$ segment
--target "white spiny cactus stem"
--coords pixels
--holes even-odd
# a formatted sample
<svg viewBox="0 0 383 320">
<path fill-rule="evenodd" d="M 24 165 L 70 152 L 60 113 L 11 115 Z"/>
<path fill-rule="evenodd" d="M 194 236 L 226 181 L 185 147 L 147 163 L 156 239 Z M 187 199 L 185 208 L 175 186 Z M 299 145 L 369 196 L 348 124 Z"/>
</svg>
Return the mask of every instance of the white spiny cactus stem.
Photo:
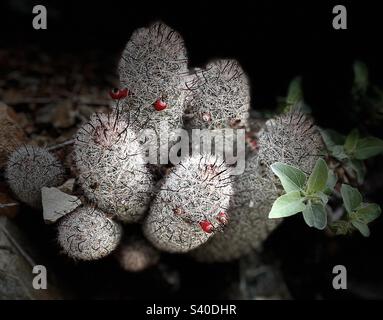
<svg viewBox="0 0 383 320">
<path fill-rule="evenodd" d="M 18 199 L 34 208 L 41 208 L 41 188 L 46 187 L 59 186 L 63 179 L 64 170 L 58 159 L 57 159 L 45 149 L 30 145 L 26 145 L 17 149 L 10 155 L 6 169 L 6 178 L 11 189 Z"/>
<path fill-rule="evenodd" d="M 272 164 L 278 161 L 291 165 L 297 166 L 306 173 L 310 173 L 323 149 L 323 143 L 319 132 L 313 122 L 305 115 L 298 111 L 292 111 L 273 119 L 267 121 L 264 128 L 260 131 L 258 144 L 259 146 L 259 158 L 262 163 L 268 167 Z"/>
<path fill-rule="evenodd" d="M 121 86 L 128 88 L 131 93 L 128 98 L 123 101 L 123 110 L 127 110 L 134 121 L 134 126 L 140 129 L 150 128 L 161 133 L 160 124 L 167 120 L 170 129 L 182 127 L 182 116 L 184 107 L 185 83 L 188 76 L 187 55 L 183 40 L 179 34 L 161 22 L 157 22 L 149 27 L 136 30 L 132 35 L 123 52 L 119 65 L 119 71 Z M 160 107 L 164 102 L 167 106 L 161 110 L 156 110 L 156 101 Z"/>
<path fill-rule="evenodd" d="M 246 127 L 250 103 L 250 96 L 248 79 L 238 62 L 234 60 L 217 60 L 209 63 L 205 69 L 198 69 L 192 81 L 187 84 L 189 90 L 186 101 L 186 124 L 188 128 L 204 128 L 213 129 Z"/>
<path fill-rule="evenodd" d="M 219 231 L 228 223 L 230 218 L 226 214 L 232 192 L 230 170 L 221 158 L 209 155 L 197 155 L 184 159 L 180 164 L 176 166 L 166 179 L 151 206 L 151 211 L 144 224 L 144 232 L 146 236 L 157 248 L 170 252 L 186 252 L 206 242 L 209 237 L 214 234 L 214 230 Z"/>
<path fill-rule="evenodd" d="M 120 225 L 110 219 L 102 212 L 91 207 L 82 207 L 67 215 L 59 221 L 58 228 L 58 241 L 65 254 L 76 260 L 96 260 L 104 257 L 110 254 L 116 247 L 120 241 L 122 229 Z"/>
<path fill-rule="evenodd" d="M 122 220 L 126 222 L 134 222 L 140 220 L 148 206 L 153 183 L 152 177 L 145 165 L 142 151 L 135 135 L 126 122 L 122 120 L 118 111 L 110 114 L 93 114 L 89 122 L 78 131 L 74 148 L 74 159 L 79 175 L 78 180 L 86 197 L 103 210 L 115 214 Z"/>
</svg>

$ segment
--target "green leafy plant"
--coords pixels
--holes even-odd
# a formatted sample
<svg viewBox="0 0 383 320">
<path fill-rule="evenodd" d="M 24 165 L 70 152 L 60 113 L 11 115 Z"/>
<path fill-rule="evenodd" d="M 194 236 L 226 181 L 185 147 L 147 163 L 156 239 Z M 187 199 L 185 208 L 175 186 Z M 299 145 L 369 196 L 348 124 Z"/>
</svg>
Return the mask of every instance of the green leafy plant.
<svg viewBox="0 0 383 320">
<path fill-rule="evenodd" d="M 352 130 L 346 137 L 333 130 L 321 130 L 321 134 L 329 155 L 337 160 L 341 163 L 343 168 L 347 171 L 350 176 L 355 176 L 359 184 L 362 184 L 365 176 L 366 169 L 363 161 L 367 159 L 375 156 L 383 152 L 383 140 L 371 136 L 365 137 L 361 137 L 359 131 L 356 129 Z"/>
<path fill-rule="evenodd" d="M 321 230 L 325 228 L 327 224 L 327 215 L 325 207 L 327 203 L 332 190 L 334 188 L 336 181 L 333 174 L 329 172 L 326 162 L 321 157 L 316 163 L 311 175 L 308 177 L 304 172 L 297 168 L 283 163 L 277 162 L 270 166 L 273 172 L 277 175 L 281 182 L 282 186 L 286 193 L 278 198 L 274 203 L 269 214 L 269 218 L 278 218 L 287 217 L 302 212 L 304 220 L 310 227 L 314 227 Z"/>
<path fill-rule="evenodd" d="M 271 165 L 271 169 L 279 179 L 286 194 L 281 195 L 274 203 L 269 214 L 269 218 L 281 218 L 290 216 L 302 212 L 306 224 L 321 230 L 327 226 L 327 215 L 326 206 L 337 182 L 337 178 L 333 172 L 327 168 L 329 167 L 321 157 L 316 163 L 314 168 L 309 177 L 301 170 L 297 168 L 283 163 L 277 162 Z M 337 221 L 330 223 L 330 227 L 337 234 L 348 234 L 358 229 L 366 238 L 370 233 L 368 225 L 380 215 L 381 211 L 380 207 L 376 204 L 362 202 L 362 196 L 357 189 L 343 183 L 340 191 L 347 214 Z"/>
<path fill-rule="evenodd" d="M 336 234 L 346 234 L 350 233 L 355 230 L 358 230 L 363 236 L 367 237 L 371 234 L 368 225 L 368 224 L 378 218 L 381 213 L 381 209 L 378 204 L 370 203 L 366 203 L 362 202 L 362 196 L 357 189 L 343 183 L 341 187 L 341 192 L 343 203 L 347 213 L 342 220 L 335 221 L 329 226 L 334 230 Z"/>
</svg>

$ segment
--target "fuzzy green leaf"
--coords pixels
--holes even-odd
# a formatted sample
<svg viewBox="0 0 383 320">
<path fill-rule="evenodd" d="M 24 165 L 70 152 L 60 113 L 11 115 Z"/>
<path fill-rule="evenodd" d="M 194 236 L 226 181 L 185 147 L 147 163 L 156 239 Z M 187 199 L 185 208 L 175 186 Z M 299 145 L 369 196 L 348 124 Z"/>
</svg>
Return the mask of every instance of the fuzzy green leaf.
<svg viewBox="0 0 383 320">
<path fill-rule="evenodd" d="M 329 170 L 328 173 L 328 178 L 326 183 L 326 187 L 324 192 L 328 195 L 330 195 L 333 191 L 334 188 L 336 184 L 338 179 L 335 173 L 331 170 Z"/>
<path fill-rule="evenodd" d="M 327 223 L 327 214 L 324 205 L 320 203 L 313 203 L 309 202 L 303 211 L 303 216 L 306 223 L 308 225 L 311 227 L 314 227 L 320 230 L 322 230 L 326 227 Z"/>
<path fill-rule="evenodd" d="M 328 195 L 327 195 L 323 192 L 317 192 L 316 194 L 320 199 L 322 201 L 323 205 L 326 205 L 328 201 L 329 198 Z"/>
<path fill-rule="evenodd" d="M 302 100 L 303 98 L 303 93 L 301 83 L 301 77 L 295 77 L 290 83 L 288 89 L 287 97 L 286 100 L 287 104 L 295 104 Z"/>
<path fill-rule="evenodd" d="M 363 184 L 364 179 L 366 172 L 366 168 L 362 160 L 361 160 L 354 159 L 350 161 L 348 165 L 349 165 L 352 170 L 356 173 L 357 180 L 359 184 Z"/>
<path fill-rule="evenodd" d="M 358 220 L 367 224 L 371 222 L 380 216 L 381 212 L 381 210 L 380 206 L 376 204 L 371 203 L 369 204 L 362 204 L 362 205 L 355 213 L 355 218 Z"/>
<path fill-rule="evenodd" d="M 343 199 L 344 205 L 348 213 L 350 214 L 357 209 L 360 205 L 362 201 L 362 196 L 358 190 L 357 189 L 345 184 L 342 184 L 341 189 L 341 194 Z"/>
<path fill-rule="evenodd" d="M 326 188 L 326 184 L 328 179 L 328 168 L 326 162 L 321 158 L 319 158 L 316 163 L 314 168 L 313 171 L 309 177 L 307 185 L 307 192 L 310 194 L 317 192 L 322 191 Z"/>
<path fill-rule="evenodd" d="M 358 230 L 359 230 L 362 235 L 366 237 L 369 237 L 370 233 L 369 227 L 365 223 L 355 220 L 357 221 L 351 221 L 352 225 Z"/>
<path fill-rule="evenodd" d="M 303 189 L 306 181 L 306 176 L 304 172 L 299 169 L 292 166 L 288 165 L 278 162 L 271 165 L 272 171 L 278 176 L 284 189 L 287 193 L 292 191 L 301 190 Z"/>
<path fill-rule="evenodd" d="M 365 137 L 367 138 L 359 139 L 358 141 L 355 149 L 354 156 L 355 158 L 360 160 L 364 160 L 377 155 L 383 152 L 383 140 L 380 139 L 375 137 Z"/>
<path fill-rule="evenodd" d="M 356 129 L 355 129 L 350 132 L 350 133 L 346 138 L 345 144 L 344 145 L 344 149 L 346 153 L 350 155 L 353 154 L 356 148 L 358 142 L 359 136 L 359 131 Z"/>
<path fill-rule="evenodd" d="M 343 145 L 345 141 L 345 137 L 337 132 L 331 129 L 320 129 L 320 132 L 323 140 L 327 148 L 329 149 L 337 145 Z"/>
<path fill-rule="evenodd" d="M 344 147 L 340 145 L 336 145 L 332 147 L 329 150 L 332 156 L 339 160 L 339 161 L 343 161 L 349 158 L 349 157 L 345 152 Z"/>
<path fill-rule="evenodd" d="M 330 228 L 338 235 L 346 235 L 352 232 L 353 230 L 353 228 L 350 222 L 349 221 L 339 220 L 334 222 L 333 221 L 330 225 Z"/>
<path fill-rule="evenodd" d="M 299 191 L 293 191 L 279 197 L 274 203 L 269 214 L 269 218 L 278 218 L 287 217 L 303 211 L 305 209 L 304 200 L 301 196 Z"/>
</svg>

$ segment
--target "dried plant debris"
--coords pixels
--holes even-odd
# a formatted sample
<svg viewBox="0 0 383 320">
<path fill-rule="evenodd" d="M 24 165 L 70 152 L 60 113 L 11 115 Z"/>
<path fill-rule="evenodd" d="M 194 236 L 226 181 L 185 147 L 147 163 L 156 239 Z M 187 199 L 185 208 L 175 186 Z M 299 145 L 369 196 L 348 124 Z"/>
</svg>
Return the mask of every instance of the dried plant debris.
<svg viewBox="0 0 383 320">
<path fill-rule="evenodd" d="M 70 195 L 61 191 L 57 188 L 51 187 L 45 187 L 41 188 L 42 196 L 43 216 L 46 223 L 53 223 L 67 214 L 72 212 L 81 205 L 81 201 L 78 197 Z"/>
</svg>

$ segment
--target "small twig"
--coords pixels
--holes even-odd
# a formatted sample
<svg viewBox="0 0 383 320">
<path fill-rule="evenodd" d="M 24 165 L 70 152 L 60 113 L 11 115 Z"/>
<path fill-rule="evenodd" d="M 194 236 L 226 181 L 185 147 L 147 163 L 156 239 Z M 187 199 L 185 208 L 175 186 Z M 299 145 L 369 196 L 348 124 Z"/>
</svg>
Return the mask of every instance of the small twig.
<svg viewBox="0 0 383 320">
<path fill-rule="evenodd" d="M 75 140 L 73 139 L 69 140 L 68 140 L 60 144 L 54 145 L 47 148 L 48 151 L 51 151 L 59 149 L 69 145 L 74 144 Z"/>
<path fill-rule="evenodd" d="M 19 206 L 19 203 L 9 203 L 5 204 L 0 204 L 0 209 L 3 208 L 11 207 L 15 206 Z"/>
</svg>

